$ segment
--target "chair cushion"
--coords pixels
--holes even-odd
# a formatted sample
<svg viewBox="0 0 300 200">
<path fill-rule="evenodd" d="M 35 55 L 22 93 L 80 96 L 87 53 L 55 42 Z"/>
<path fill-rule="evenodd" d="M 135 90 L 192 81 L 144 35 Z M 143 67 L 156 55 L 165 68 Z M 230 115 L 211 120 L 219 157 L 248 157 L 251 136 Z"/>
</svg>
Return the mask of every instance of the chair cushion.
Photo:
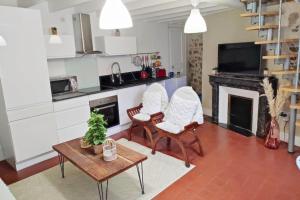
<svg viewBox="0 0 300 200">
<path fill-rule="evenodd" d="M 143 96 L 143 106 L 140 112 L 141 113 L 151 115 L 157 113 L 161 111 L 161 101 L 162 97 L 160 92 L 145 92 Z"/>
<path fill-rule="evenodd" d="M 141 121 L 149 121 L 151 117 L 150 116 L 149 114 L 139 113 L 135 115 L 134 114 L 133 118 L 138 120 Z"/>
<path fill-rule="evenodd" d="M 177 125 L 167 121 L 164 122 L 156 124 L 156 127 L 163 130 L 171 133 L 176 134 L 180 133 L 183 129 L 179 128 L 181 127 Z"/>
<path fill-rule="evenodd" d="M 195 114 L 197 108 L 198 102 L 184 99 L 180 97 L 176 96 L 173 96 L 165 116 L 164 121 L 172 122 L 172 123 L 177 125 L 182 129 L 184 129 L 184 127 L 192 122 L 194 114 Z"/>
</svg>

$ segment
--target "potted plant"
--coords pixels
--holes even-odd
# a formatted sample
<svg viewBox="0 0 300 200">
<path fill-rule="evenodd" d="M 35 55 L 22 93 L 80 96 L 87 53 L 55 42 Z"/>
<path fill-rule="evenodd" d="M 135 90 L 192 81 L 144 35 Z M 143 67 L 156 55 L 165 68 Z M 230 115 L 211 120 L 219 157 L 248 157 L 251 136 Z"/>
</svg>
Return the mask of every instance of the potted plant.
<svg viewBox="0 0 300 200">
<path fill-rule="evenodd" d="M 82 140 L 81 145 L 83 148 L 87 148 L 89 146 L 93 146 L 93 147 L 95 154 L 99 154 L 102 153 L 102 145 L 106 138 L 106 134 L 107 130 L 106 127 L 107 123 L 105 120 L 103 115 L 92 112 L 91 115 L 90 119 L 88 120 L 88 124 L 89 128 Z"/>
</svg>

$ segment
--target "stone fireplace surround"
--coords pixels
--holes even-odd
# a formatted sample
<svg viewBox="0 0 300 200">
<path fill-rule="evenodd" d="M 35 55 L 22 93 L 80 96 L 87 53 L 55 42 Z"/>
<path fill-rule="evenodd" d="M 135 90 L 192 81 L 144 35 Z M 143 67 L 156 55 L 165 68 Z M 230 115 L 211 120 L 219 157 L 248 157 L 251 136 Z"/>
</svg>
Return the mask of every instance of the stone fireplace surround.
<svg viewBox="0 0 300 200">
<path fill-rule="evenodd" d="M 209 75 L 209 81 L 212 86 L 212 119 L 214 123 L 220 123 L 220 124 L 224 123 L 224 116 L 222 119 L 225 110 L 220 108 L 219 101 L 219 94 L 224 95 L 224 89 L 229 93 L 231 87 L 234 94 L 239 91 L 243 91 L 244 95 L 242 94 L 239 96 L 249 96 L 254 94 L 253 98 L 254 102 L 258 101 L 258 107 L 253 109 L 257 110 L 257 117 L 253 117 L 257 124 L 252 124 L 252 130 L 255 131 L 254 134 L 259 137 L 265 137 L 265 124 L 269 121 L 270 117 L 268 113 L 268 106 L 266 97 L 261 95 L 265 94 L 263 88 L 261 84 L 263 77 L 254 77 L 240 76 L 236 76 L 221 74 L 215 75 Z M 276 85 L 276 78 L 270 77 L 270 81 Z M 240 88 L 242 90 L 236 90 Z M 224 103 L 228 102 L 226 100 Z M 249 91 L 249 94 L 246 92 Z M 258 93 L 258 95 L 254 95 Z M 218 118 L 221 117 L 221 119 Z"/>
</svg>

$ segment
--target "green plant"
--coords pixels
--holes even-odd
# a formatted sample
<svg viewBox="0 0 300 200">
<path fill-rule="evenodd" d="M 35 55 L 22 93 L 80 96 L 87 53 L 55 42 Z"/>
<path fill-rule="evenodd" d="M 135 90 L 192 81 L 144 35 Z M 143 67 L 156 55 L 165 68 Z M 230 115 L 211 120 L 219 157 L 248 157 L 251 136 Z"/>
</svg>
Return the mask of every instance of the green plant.
<svg viewBox="0 0 300 200">
<path fill-rule="evenodd" d="M 106 137 L 106 131 L 107 131 L 106 127 L 107 123 L 105 120 L 103 115 L 92 112 L 89 121 L 88 119 L 88 124 L 89 128 L 87 132 L 84 137 L 84 139 L 88 144 L 93 145 L 99 145 L 103 143 L 105 141 Z"/>
</svg>

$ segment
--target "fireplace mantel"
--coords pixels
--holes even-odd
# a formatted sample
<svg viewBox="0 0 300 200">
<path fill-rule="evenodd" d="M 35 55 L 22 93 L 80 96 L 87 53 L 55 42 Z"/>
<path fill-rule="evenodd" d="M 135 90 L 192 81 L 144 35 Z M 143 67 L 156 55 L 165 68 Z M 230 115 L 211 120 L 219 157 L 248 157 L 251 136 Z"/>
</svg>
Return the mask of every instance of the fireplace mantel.
<svg viewBox="0 0 300 200">
<path fill-rule="evenodd" d="M 251 77 L 235 76 L 225 75 L 221 74 L 223 75 L 209 75 L 209 81 L 212 86 L 212 114 L 213 122 L 217 123 L 219 122 L 218 118 L 219 110 L 219 86 L 223 86 L 241 89 L 256 91 L 260 94 L 259 100 L 258 111 L 258 116 L 257 129 L 256 136 L 263 137 L 265 136 L 265 132 L 264 130 L 266 122 L 270 119 L 270 115 L 268 113 L 268 107 L 267 100 L 265 96 L 261 96 L 264 94 L 264 90 L 261 84 L 262 82 L 263 77 Z M 270 77 L 270 81 L 274 83 L 276 83 L 276 78 L 272 77 Z"/>
</svg>

